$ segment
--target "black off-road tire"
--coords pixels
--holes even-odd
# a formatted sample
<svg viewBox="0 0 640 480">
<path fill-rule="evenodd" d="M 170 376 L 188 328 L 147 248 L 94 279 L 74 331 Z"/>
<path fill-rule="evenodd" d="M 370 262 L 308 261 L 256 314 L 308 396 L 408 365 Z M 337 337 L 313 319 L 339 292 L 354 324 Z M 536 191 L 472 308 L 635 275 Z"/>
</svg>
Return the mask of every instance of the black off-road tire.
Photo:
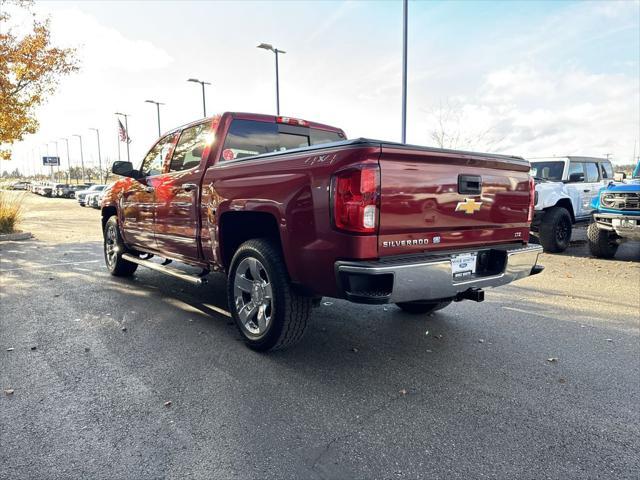
<svg viewBox="0 0 640 480">
<path fill-rule="evenodd" d="M 538 237 L 544 251 L 552 253 L 559 253 L 565 251 L 569 245 L 571 239 L 572 229 L 572 221 L 570 213 L 564 207 L 551 207 L 545 214 L 541 221 L 539 228 Z"/>
<path fill-rule="evenodd" d="M 313 298 L 297 294 L 292 288 L 290 280 L 280 248 L 268 239 L 253 239 L 242 244 L 234 254 L 228 273 L 227 289 L 229 308 L 236 325 L 247 346 L 256 351 L 267 351 L 287 348 L 293 346 L 301 340 L 306 329 L 312 308 Z M 236 306 L 234 290 L 234 281 L 238 267 L 242 261 L 248 257 L 253 257 L 261 263 L 269 277 L 272 290 L 272 306 L 271 319 L 266 331 L 258 336 L 252 336 L 243 327 Z"/>
<path fill-rule="evenodd" d="M 133 275 L 139 265 L 122 258 L 122 254 L 127 251 L 120 233 L 117 218 L 114 214 L 106 221 L 103 233 L 103 247 L 105 263 L 111 275 L 125 277 Z M 109 247 L 112 241 L 117 250 L 114 255 L 110 257 L 108 253 Z"/>
<path fill-rule="evenodd" d="M 596 257 L 610 259 L 614 257 L 617 251 L 619 245 L 615 242 L 616 238 L 615 233 L 599 228 L 596 223 L 591 223 L 588 228 L 587 233 L 589 248 L 592 255 Z"/>
<path fill-rule="evenodd" d="M 427 302 L 417 301 L 415 302 L 404 302 L 396 303 L 397 306 L 405 312 L 413 314 L 428 314 L 442 309 L 448 306 L 452 301 L 431 302 Z"/>
</svg>

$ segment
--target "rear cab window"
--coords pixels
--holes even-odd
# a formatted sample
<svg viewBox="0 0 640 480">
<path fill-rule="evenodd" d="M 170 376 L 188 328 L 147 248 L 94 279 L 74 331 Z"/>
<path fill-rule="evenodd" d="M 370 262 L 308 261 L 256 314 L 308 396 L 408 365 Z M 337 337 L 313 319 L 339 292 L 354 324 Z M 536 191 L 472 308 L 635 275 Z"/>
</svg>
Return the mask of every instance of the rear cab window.
<svg viewBox="0 0 640 480">
<path fill-rule="evenodd" d="M 613 179 L 614 175 L 613 170 L 611 163 L 607 162 L 604 162 L 600 164 L 601 168 L 601 175 L 603 179 Z"/>
<path fill-rule="evenodd" d="M 234 119 L 231 124 L 227 133 L 220 160 L 225 161 L 250 157 L 257 155 L 288 150 L 344 140 L 344 136 L 339 132 L 323 130 L 318 128 L 242 119 Z"/>
<path fill-rule="evenodd" d="M 589 162 L 585 164 L 586 170 L 586 182 L 590 183 L 594 183 L 599 181 L 599 175 L 597 163 Z"/>
</svg>

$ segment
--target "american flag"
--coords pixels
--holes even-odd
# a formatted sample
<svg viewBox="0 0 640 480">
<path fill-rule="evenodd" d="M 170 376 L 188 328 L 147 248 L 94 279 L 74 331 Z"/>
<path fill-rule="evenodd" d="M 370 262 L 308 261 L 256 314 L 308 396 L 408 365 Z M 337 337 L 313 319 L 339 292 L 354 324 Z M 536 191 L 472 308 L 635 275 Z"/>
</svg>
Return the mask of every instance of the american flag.
<svg viewBox="0 0 640 480">
<path fill-rule="evenodd" d="M 119 135 L 120 141 L 128 143 L 132 142 L 124 126 L 120 120 L 118 120 L 119 128 Z"/>
</svg>

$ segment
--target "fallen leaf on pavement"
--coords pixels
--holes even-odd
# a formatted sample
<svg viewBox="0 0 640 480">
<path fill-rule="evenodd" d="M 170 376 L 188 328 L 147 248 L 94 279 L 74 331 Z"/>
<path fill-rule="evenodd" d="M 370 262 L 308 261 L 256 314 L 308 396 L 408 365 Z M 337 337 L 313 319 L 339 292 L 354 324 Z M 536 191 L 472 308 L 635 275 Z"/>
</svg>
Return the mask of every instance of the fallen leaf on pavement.
<svg viewBox="0 0 640 480">
<path fill-rule="evenodd" d="M 556 363 L 558 360 L 558 358 L 554 357 L 549 357 L 551 358 L 547 358 L 547 362 L 554 363 Z"/>
<path fill-rule="evenodd" d="M 607 338 L 606 341 L 609 342 L 613 342 L 613 339 L 609 338 Z"/>
<path fill-rule="evenodd" d="M 562 384 L 565 384 L 566 383 L 566 379 L 564 378 L 559 378 L 558 382 Z"/>
<path fill-rule="evenodd" d="M 127 327 L 123 327 L 120 329 L 124 332 L 126 332 L 127 331 Z"/>
<path fill-rule="evenodd" d="M 14 351 L 14 348 L 13 347 L 7 348 L 6 352 L 7 351 L 10 351 L 8 352 L 13 351 Z"/>
<path fill-rule="evenodd" d="M 172 405 L 172 401 L 166 401 L 164 404 L 165 407 L 170 407 Z"/>
<path fill-rule="evenodd" d="M 407 395 L 408 391 L 406 389 L 402 389 L 398 392 L 402 395 Z"/>
<path fill-rule="evenodd" d="M 326 301 L 322 303 L 324 304 L 322 305 L 329 306 L 333 304 L 333 302 Z"/>
<path fill-rule="evenodd" d="M 33 346 L 29 348 L 33 351 L 37 349 L 37 347 L 35 346 Z"/>
<path fill-rule="evenodd" d="M 360 350 L 358 348 L 354 347 L 350 349 L 352 350 L 351 351 L 355 353 L 356 353 Z"/>
<path fill-rule="evenodd" d="M 5 395 L 9 396 L 14 394 L 14 389 L 5 389 L 4 391 Z"/>
<path fill-rule="evenodd" d="M 479 338 L 478 343 L 484 343 L 484 339 L 480 339 Z"/>
</svg>

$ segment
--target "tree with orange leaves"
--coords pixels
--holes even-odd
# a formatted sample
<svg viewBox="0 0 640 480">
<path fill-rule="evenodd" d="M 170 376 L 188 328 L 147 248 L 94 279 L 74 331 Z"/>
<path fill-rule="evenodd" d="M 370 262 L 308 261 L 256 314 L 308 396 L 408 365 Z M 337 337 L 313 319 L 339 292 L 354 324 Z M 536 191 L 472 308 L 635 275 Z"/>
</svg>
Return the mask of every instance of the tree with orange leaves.
<svg viewBox="0 0 640 480">
<path fill-rule="evenodd" d="M 11 159 L 11 152 L 6 147 L 23 139 L 24 135 L 37 132 L 38 122 L 36 118 L 36 108 L 44 102 L 55 90 L 61 76 L 66 75 L 78 69 L 74 49 L 66 48 L 57 48 L 51 45 L 48 19 L 38 20 L 31 10 L 32 0 L 0 0 L 0 159 Z M 9 24 L 11 16 L 9 7 L 23 9 L 30 13 L 32 18 L 32 26 L 29 32 L 21 36 L 16 35 Z"/>
</svg>

